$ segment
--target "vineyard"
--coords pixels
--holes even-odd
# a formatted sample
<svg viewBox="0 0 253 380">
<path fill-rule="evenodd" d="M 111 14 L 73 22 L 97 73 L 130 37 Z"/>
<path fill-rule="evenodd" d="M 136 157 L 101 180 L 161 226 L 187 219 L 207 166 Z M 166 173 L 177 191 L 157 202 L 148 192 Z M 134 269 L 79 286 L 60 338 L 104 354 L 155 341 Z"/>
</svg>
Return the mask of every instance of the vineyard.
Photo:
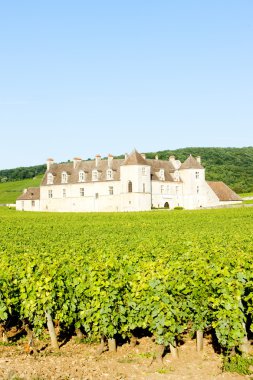
<svg viewBox="0 0 253 380">
<path fill-rule="evenodd" d="M 115 350 L 118 340 L 128 340 L 133 342 L 138 334 L 153 336 L 160 350 L 161 358 L 165 347 L 169 348 L 173 355 L 177 355 L 177 347 L 185 333 L 197 338 L 197 349 L 202 350 L 203 334 L 211 332 L 222 352 L 226 354 L 236 351 L 243 353 L 249 353 L 249 339 L 253 331 L 253 217 L 251 209 L 184 211 L 168 211 L 116 214 L 74 214 L 24 213 L 2 208 L 0 212 L 0 328 L 3 341 L 7 341 L 10 329 L 14 326 L 24 326 L 31 342 L 33 336 L 40 336 L 48 327 L 52 346 L 57 350 L 59 345 L 55 331 L 56 320 L 62 334 L 81 334 L 92 341 L 101 341 L 101 353 L 108 341 L 110 350 Z"/>
</svg>

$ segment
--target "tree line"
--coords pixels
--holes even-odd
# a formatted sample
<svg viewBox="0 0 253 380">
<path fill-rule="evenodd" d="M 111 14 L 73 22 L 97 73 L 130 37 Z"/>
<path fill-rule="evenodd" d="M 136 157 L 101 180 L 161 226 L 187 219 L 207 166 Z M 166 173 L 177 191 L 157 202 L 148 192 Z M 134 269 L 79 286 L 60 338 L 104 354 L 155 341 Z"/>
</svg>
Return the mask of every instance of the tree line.
<svg viewBox="0 0 253 380">
<path fill-rule="evenodd" d="M 249 192 L 253 191 L 253 147 L 233 148 L 201 147 L 189 147 L 185 148 L 172 150 L 166 150 L 155 152 L 150 152 L 146 154 L 147 158 L 154 158 L 157 153 L 160 159 L 168 159 L 169 155 L 173 155 L 182 162 L 191 154 L 194 156 L 201 156 L 203 166 L 206 168 L 206 180 L 215 181 L 222 181 L 232 188 L 235 192 L 240 193 Z M 31 178 L 44 173 L 46 169 L 46 164 L 27 167 L 21 167 L 10 169 L 0 170 L 0 182 L 6 182 Z"/>
</svg>

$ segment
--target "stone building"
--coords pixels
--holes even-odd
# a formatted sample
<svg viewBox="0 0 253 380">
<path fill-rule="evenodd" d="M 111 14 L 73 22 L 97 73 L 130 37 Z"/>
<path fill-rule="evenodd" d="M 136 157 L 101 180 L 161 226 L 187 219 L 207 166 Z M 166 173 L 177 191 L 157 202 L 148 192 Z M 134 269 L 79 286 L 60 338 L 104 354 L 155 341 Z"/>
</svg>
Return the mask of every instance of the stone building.
<svg viewBox="0 0 253 380">
<path fill-rule="evenodd" d="M 16 206 L 17 210 L 35 211 L 74 212 L 106 212 L 129 211 L 145 211 L 154 208 L 169 208 L 182 207 L 186 209 L 193 209 L 222 206 L 241 202 L 241 198 L 222 182 L 206 182 L 205 177 L 205 170 L 201 163 L 200 157 L 195 158 L 190 156 L 182 163 L 173 156 L 169 157 L 168 160 L 160 160 L 157 155 L 154 159 L 148 159 L 143 155 L 134 150 L 130 155 L 126 155 L 124 159 L 114 159 L 112 155 L 102 160 L 100 155 L 96 156 L 94 160 L 83 160 L 75 157 L 72 162 L 56 164 L 53 159 L 48 159 L 46 172 L 39 188 L 29 188 L 17 199 Z"/>
</svg>

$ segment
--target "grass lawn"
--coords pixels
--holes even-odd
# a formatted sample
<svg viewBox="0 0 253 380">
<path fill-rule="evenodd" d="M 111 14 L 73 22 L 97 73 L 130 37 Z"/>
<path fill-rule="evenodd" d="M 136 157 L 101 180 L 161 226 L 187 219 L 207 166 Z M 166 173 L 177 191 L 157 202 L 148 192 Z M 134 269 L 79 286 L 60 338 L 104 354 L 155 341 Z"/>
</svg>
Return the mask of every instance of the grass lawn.
<svg viewBox="0 0 253 380">
<path fill-rule="evenodd" d="M 30 187 L 36 187 L 40 185 L 42 179 L 42 175 L 40 175 L 33 179 L 27 179 L 18 181 L 10 182 L 0 183 L 0 204 L 13 203 L 15 203 L 18 196 L 21 195 L 24 189 Z"/>
<path fill-rule="evenodd" d="M 253 192 L 248 192 L 250 193 L 244 193 L 238 195 L 242 198 L 247 197 L 253 197 Z"/>
</svg>

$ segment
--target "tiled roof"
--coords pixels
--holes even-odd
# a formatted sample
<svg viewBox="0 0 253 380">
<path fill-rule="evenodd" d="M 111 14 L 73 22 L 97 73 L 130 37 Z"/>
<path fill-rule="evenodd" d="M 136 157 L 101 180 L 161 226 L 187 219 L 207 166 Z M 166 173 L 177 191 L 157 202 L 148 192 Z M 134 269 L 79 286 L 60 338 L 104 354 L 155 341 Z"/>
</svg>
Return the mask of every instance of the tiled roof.
<svg viewBox="0 0 253 380">
<path fill-rule="evenodd" d="M 159 180 L 159 173 L 161 169 L 164 169 L 164 180 L 173 182 L 174 180 L 171 174 L 172 173 L 174 173 L 175 169 L 171 162 L 169 161 L 154 159 L 147 159 L 146 161 L 148 162 L 151 167 L 151 170 L 152 180 Z"/>
<path fill-rule="evenodd" d="M 140 153 L 135 150 L 125 159 L 124 165 L 149 165 L 147 161 Z"/>
<path fill-rule="evenodd" d="M 74 163 L 70 162 L 58 164 L 56 163 L 52 163 L 43 178 L 41 185 L 46 187 L 47 183 L 47 174 L 50 173 L 54 175 L 53 185 L 62 185 L 61 176 L 64 171 L 68 174 L 68 181 L 66 185 L 69 184 L 79 183 L 79 172 L 84 171 L 86 175 L 85 183 L 92 182 L 92 170 L 98 170 L 98 181 L 111 181 L 107 179 L 107 170 L 111 168 L 113 172 L 112 181 L 120 181 L 120 167 L 123 165 L 140 165 L 151 166 L 151 172 L 152 180 L 160 180 L 159 175 L 160 169 L 164 169 L 164 180 L 174 182 L 172 174 L 176 171 L 173 165 L 169 160 L 148 159 L 144 159 L 141 154 L 135 150 L 125 159 L 114 159 L 110 154 L 110 160 L 106 159 L 89 160 L 85 161 L 80 160 Z M 97 160 L 97 166 L 95 165 Z"/>
<path fill-rule="evenodd" d="M 80 161 L 76 163 L 75 168 L 72 162 L 65 163 L 59 164 L 55 163 L 51 165 L 49 170 L 45 174 L 42 181 L 41 185 L 47 185 L 47 173 L 52 173 L 54 177 L 53 185 L 62 184 L 61 180 L 61 176 L 62 172 L 68 172 L 68 180 L 67 184 L 79 183 L 79 171 L 84 171 L 87 175 L 85 182 L 92 182 L 92 171 L 97 170 L 99 174 L 98 181 L 106 181 L 107 170 L 112 168 L 113 174 L 113 180 L 118 181 L 120 180 L 120 167 L 124 161 L 123 159 L 113 159 L 109 167 L 108 164 L 108 160 L 100 159 L 96 167 L 95 160 Z"/>
<path fill-rule="evenodd" d="M 224 183 L 220 181 L 218 182 L 213 182 L 207 181 L 208 184 L 217 196 L 220 201 L 241 201 L 242 199 L 233 191 Z"/>
<path fill-rule="evenodd" d="M 19 200 L 39 200 L 40 198 L 40 188 L 38 187 L 30 187 L 21 195 L 16 199 Z"/>
<path fill-rule="evenodd" d="M 203 169 L 203 166 L 191 155 L 184 161 L 185 162 L 181 165 L 180 170 L 183 169 Z"/>
</svg>

